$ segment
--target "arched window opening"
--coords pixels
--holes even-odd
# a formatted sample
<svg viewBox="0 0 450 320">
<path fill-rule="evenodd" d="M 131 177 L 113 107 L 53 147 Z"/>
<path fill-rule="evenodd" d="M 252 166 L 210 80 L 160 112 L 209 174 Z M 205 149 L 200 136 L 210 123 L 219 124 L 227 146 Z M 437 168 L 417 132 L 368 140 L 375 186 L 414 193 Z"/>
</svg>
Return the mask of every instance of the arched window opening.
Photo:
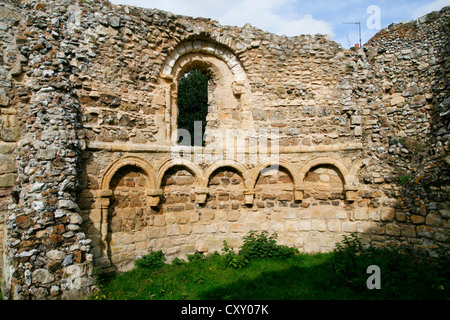
<svg viewBox="0 0 450 320">
<path fill-rule="evenodd" d="M 209 78 L 207 74 L 197 69 L 193 69 L 182 76 L 178 84 L 178 94 L 177 98 L 178 104 L 178 111 L 177 128 L 178 126 L 177 140 L 180 145 L 189 146 L 205 146 L 204 137 L 205 129 L 207 124 L 206 119 L 208 112 L 208 90 Z"/>
</svg>

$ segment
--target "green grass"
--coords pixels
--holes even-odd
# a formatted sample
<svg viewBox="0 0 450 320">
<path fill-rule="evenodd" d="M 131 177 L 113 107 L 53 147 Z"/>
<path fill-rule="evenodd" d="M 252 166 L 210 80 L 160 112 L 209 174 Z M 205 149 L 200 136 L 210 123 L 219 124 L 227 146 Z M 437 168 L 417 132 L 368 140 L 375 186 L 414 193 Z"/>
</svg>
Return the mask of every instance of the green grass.
<svg viewBox="0 0 450 320">
<path fill-rule="evenodd" d="M 415 276 L 415 286 L 411 286 L 409 281 L 405 286 L 389 287 L 383 287 L 383 269 L 382 273 L 382 286 L 380 290 L 357 287 L 339 278 L 335 271 L 334 264 L 334 253 L 325 254 L 298 254 L 283 260 L 257 259 L 251 260 L 242 270 L 226 266 L 225 255 L 214 255 L 203 261 L 192 262 L 179 265 L 166 265 L 157 269 L 136 268 L 131 271 L 100 281 L 102 289 L 96 298 L 111 300 L 260 300 L 311 300 L 394 299 L 449 299 L 448 289 L 444 290 L 433 288 L 421 274 Z M 359 275 L 365 279 L 370 276 L 365 274 Z"/>
<path fill-rule="evenodd" d="M 166 264 L 164 254 L 160 251 L 152 252 L 137 260 L 135 269 L 109 278 L 98 278 L 99 291 L 90 299 L 105 300 L 357 300 L 446 300 L 450 300 L 450 255 L 447 247 L 441 247 L 436 250 L 437 255 L 432 258 L 418 253 L 413 255 L 393 246 L 387 247 L 363 246 L 357 233 L 343 236 L 342 242 L 337 243 L 332 253 L 302 254 L 296 249 L 276 244 L 277 234 L 270 235 L 265 230 L 258 234 L 252 230 L 244 239 L 243 244 L 238 252 L 231 249 L 224 240 L 223 255 L 216 252 L 207 258 L 199 253 L 187 256 L 189 262 L 183 262 L 176 258 L 172 264 Z M 367 268 L 375 264 L 381 272 L 381 288 L 369 290 L 366 283 L 371 274 L 367 274 Z"/>
</svg>

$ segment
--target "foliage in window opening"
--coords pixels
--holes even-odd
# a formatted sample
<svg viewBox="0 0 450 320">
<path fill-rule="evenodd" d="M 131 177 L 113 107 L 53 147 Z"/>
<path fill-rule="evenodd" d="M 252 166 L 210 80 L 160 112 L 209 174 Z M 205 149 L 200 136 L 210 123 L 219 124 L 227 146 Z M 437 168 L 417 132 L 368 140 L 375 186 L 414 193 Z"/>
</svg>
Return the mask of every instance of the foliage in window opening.
<svg viewBox="0 0 450 320">
<path fill-rule="evenodd" d="M 178 129 L 186 129 L 190 134 L 191 141 L 180 141 L 183 140 L 178 134 L 178 142 L 184 145 L 200 145 L 204 146 L 203 138 L 206 125 L 206 118 L 208 110 L 208 77 L 200 71 L 194 69 L 180 79 L 178 87 L 178 107 L 179 111 L 178 120 Z M 201 131 L 197 132 L 195 137 L 194 126 L 195 121 L 201 121 Z"/>
</svg>

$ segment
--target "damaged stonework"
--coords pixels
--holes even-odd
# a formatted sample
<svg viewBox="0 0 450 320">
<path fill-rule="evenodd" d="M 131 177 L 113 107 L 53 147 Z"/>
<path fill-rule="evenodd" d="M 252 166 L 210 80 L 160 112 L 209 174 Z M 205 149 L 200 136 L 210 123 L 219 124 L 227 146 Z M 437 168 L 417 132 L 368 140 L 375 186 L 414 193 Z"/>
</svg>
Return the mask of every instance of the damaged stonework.
<svg viewBox="0 0 450 320">
<path fill-rule="evenodd" d="M 83 221 L 76 200 L 76 193 L 79 187 L 78 177 L 81 171 L 79 157 L 84 144 L 76 132 L 80 122 L 79 104 L 70 83 L 70 68 L 68 61 L 71 53 L 65 51 L 64 45 L 71 40 L 64 40 L 65 31 L 60 22 L 52 21 L 54 27 L 52 33 L 45 37 L 38 36 L 43 26 L 36 23 L 25 26 L 25 21 L 19 21 L 17 27 L 19 35 L 16 35 L 17 50 L 22 58 L 17 62 L 26 64 L 19 73 L 24 80 L 21 84 L 25 94 L 14 97 L 18 106 L 24 106 L 20 113 L 23 133 L 15 148 L 17 178 L 12 191 L 14 195 L 8 207 L 8 214 L 5 218 L 6 240 L 7 249 L 4 253 L 5 259 L 5 281 L 9 290 L 4 291 L 4 297 L 14 299 L 42 299 L 50 297 L 74 298 L 90 291 L 94 283 L 92 257 L 89 253 L 89 241 L 81 227 Z M 16 73 L 13 68 L 10 73 L 13 77 Z"/>
<path fill-rule="evenodd" d="M 223 26 L 209 19 L 181 16 L 155 9 L 113 5 L 105 1 L 3 1 L 0 5 L 0 221 L 2 294 L 5 299 L 84 299 L 96 290 L 94 268 L 100 273 L 115 273 L 133 269 L 136 258 L 161 249 L 168 261 L 197 252 L 208 254 L 221 249 L 224 239 L 235 249 L 250 230 L 277 232 L 280 243 L 298 248 L 302 252 L 328 252 L 343 236 L 357 231 L 364 243 L 371 241 L 377 245 L 396 244 L 405 249 L 437 254 L 437 248 L 448 248 L 449 212 L 449 88 L 449 7 L 407 23 L 395 24 L 381 31 L 363 47 L 346 50 L 324 35 L 277 36 L 247 25 L 243 27 Z M 178 80 L 194 68 L 209 76 L 205 147 L 188 147 L 177 145 Z"/>
</svg>

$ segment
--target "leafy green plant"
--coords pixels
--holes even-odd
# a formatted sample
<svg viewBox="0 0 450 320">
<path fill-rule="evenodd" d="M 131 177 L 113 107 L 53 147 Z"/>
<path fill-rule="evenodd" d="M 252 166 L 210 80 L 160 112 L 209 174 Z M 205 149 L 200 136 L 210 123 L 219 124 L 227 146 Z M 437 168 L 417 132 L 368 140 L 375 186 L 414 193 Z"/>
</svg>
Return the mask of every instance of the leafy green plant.
<svg viewBox="0 0 450 320">
<path fill-rule="evenodd" d="M 159 251 L 155 251 L 150 253 L 150 254 L 144 256 L 140 259 L 137 259 L 135 262 L 136 267 L 141 268 L 154 269 L 162 267 L 165 263 L 165 257 L 162 251 L 160 249 Z"/>
<path fill-rule="evenodd" d="M 186 255 L 189 262 L 198 262 L 203 261 L 205 260 L 205 256 L 201 253 L 197 251 L 193 254 L 188 254 Z"/>
<path fill-rule="evenodd" d="M 408 175 L 402 175 L 404 176 L 399 176 L 398 179 L 400 183 L 400 184 L 405 185 L 409 184 L 409 183 L 411 179 L 412 178 Z"/>
<path fill-rule="evenodd" d="M 264 259 L 266 258 L 276 260 L 283 260 L 292 256 L 299 252 L 297 248 L 293 248 L 283 245 L 276 244 L 277 234 L 275 233 L 271 235 L 266 231 L 262 231 L 259 235 L 256 231 L 250 231 L 243 239 L 243 244 L 240 248 L 239 253 L 237 253 L 230 247 L 226 241 L 224 241 L 224 247 L 222 250 L 224 253 L 226 264 L 237 269 L 243 268 L 248 264 L 250 260 L 257 259 Z"/>
<path fill-rule="evenodd" d="M 342 242 L 336 243 L 334 251 L 334 266 L 337 276 L 346 281 L 350 283 L 356 279 L 359 272 L 359 262 L 357 257 L 360 255 L 363 250 L 363 246 L 356 233 L 352 233 L 351 236 L 344 235 Z"/>
<path fill-rule="evenodd" d="M 438 291 L 442 291 L 446 290 L 449 291 L 450 287 L 450 251 L 448 247 L 440 246 L 435 251 L 436 256 L 430 259 L 429 264 L 428 262 L 429 269 L 426 275 L 430 282 L 432 288 Z"/>
<path fill-rule="evenodd" d="M 391 246 L 377 247 L 370 242 L 366 247 L 362 245 L 357 233 L 353 233 L 349 236 L 345 236 L 342 242 L 336 244 L 333 254 L 333 263 L 336 274 L 340 280 L 357 290 L 367 290 L 366 284 L 367 276 L 367 268 L 372 265 L 378 266 L 381 270 L 382 294 L 387 297 L 405 297 L 410 294 L 410 288 L 414 287 L 416 291 L 430 292 L 437 295 L 448 288 L 449 284 L 449 263 L 448 248 L 443 249 L 439 257 L 431 259 L 423 254 L 409 252 L 407 253 L 395 246 Z"/>
<path fill-rule="evenodd" d="M 265 230 L 258 234 L 254 231 L 250 231 L 247 236 L 243 237 L 243 244 L 241 247 L 239 254 L 244 256 L 248 259 L 261 258 L 284 259 L 289 257 L 299 252 L 298 249 L 289 247 L 282 245 L 277 245 L 276 240 L 278 236 L 275 232 L 271 235 Z"/>
<path fill-rule="evenodd" d="M 243 255 L 239 255 L 230 247 L 226 241 L 225 239 L 223 242 L 224 246 L 222 250 L 224 253 L 226 264 L 228 266 L 238 269 L 245 267 L 248 263 L 249 262 L 247 258 Z"/>
<path fill-rule="evenodd" d="M 173 265 L 181 265 L 186 263 L 187 262 L 183 260 L 178 258 L 178 257 L 172 260 L 172 262 Z"/>
</svg>

